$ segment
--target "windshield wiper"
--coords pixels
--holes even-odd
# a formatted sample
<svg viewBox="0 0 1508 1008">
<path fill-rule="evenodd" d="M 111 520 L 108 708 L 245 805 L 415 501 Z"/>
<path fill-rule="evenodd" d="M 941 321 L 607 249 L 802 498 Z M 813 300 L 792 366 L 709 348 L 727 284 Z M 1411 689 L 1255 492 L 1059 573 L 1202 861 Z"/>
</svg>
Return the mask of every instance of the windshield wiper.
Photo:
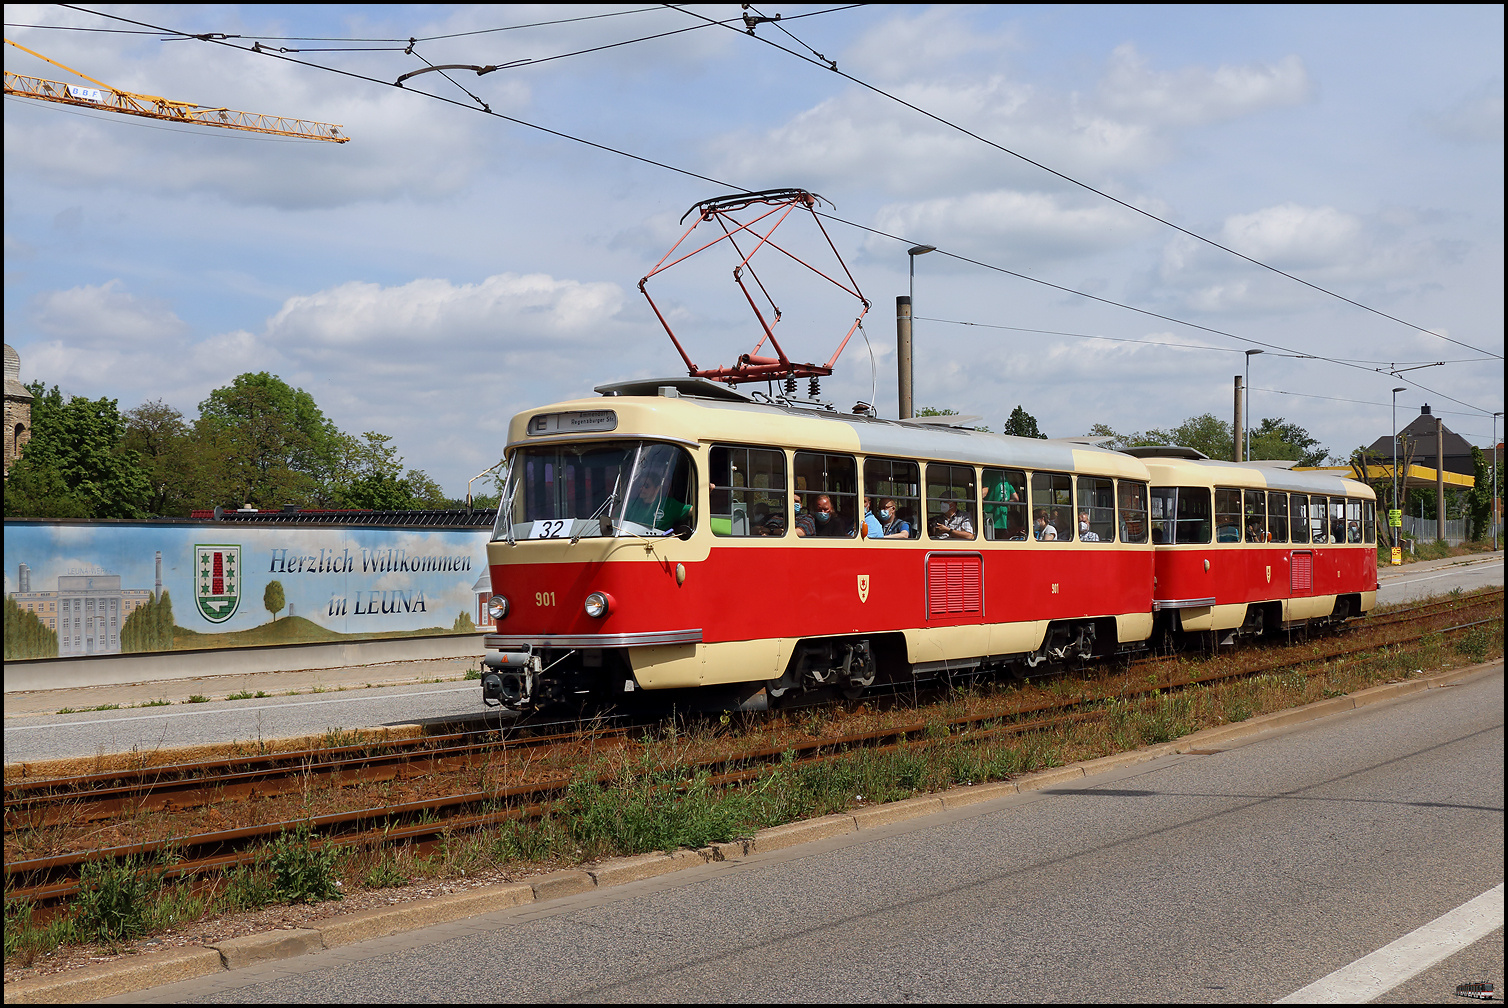
<svg viewBox="0 0 1508 1008">
<path fill-rule="evenodd" d="M 611 506 L 618 498 L 617 483 L 615 487 L 604 502 L 587 520 L 598 520 L 599 534 L 607 537 L 613 530 L 610 513 Z M 581 534 L 579 529 L 572 537 L 570 541 L 572 545 L 578 544 Z"/>
</svg>

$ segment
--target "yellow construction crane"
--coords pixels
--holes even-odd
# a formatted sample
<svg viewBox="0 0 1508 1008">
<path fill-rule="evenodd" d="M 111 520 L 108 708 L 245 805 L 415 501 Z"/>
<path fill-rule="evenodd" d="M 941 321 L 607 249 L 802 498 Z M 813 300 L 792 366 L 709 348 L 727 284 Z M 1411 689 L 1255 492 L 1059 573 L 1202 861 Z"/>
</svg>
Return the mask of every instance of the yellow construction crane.
<svg viewBox="0 0 1508 1008">
<path fill-rule="evenodd" d="M 4 71 L 4 94 L 165 120 L 340 143 L 349 142 L 350 138 L 341 134 L 340 125 L 208 107 L 154 96 L 121 91 L 5 38 L 6 43 L 99 86 L 99 88 L 81 87 Z"/>
</svg>

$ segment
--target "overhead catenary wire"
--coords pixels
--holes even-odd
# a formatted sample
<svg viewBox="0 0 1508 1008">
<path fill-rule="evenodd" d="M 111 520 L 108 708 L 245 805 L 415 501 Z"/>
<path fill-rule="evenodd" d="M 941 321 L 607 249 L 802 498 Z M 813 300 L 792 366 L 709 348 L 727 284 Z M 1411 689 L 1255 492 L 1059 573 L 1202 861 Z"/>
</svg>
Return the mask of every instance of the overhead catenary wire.
<svg viewBox="0 0 1508 1008">
<path fill-rule="evenodd" d="M 1369 372 L 1374 369 L 1323 355 L 1307 355 L 1288 347 L 1235 334 L 1077 290 L 939 248 L 942 255 L 1073 295 L 1238 341 Z M 736 191 L 749 191 L 746 187 L 517 118 L 425 91 L 404 89 L 412 93 L 459 107 L 473 110 L 544 133 Z M 60 5 L 80 12 L 224 46 L 388 87 L 398 86 L 391 82 L 352 71 L 299 59 L 264 48 L 258 49 L 207 33 L 202 35 L 162 27 L 118 15 L 73 5 Z M 815 215 L 882 237 L 910 245 L 918 244 L 913 240 L 815 210 Z M 1408 377 L 1398 376 L 1406 383 L 1483 414 L 1491 412 L 1423 385 Z M 798 16 L 809 17 L 831 11 L 818 11 Z"/>
<path fill-rule="evenodd" d="M 894 94 L 838 69 L 835 62 L 815 59 L 749 31 L 739 33 L 746 34 L 806 62 L 832 72 L 857 85 L 904 106 L 951 129 L 958 131 L 993 148 L 1034 166 L 1056 177 L 1206 244 L 1296 282 L 1304 286 L 1420 332 L 1499 359 L 1504 359 L 1502 354 L 1496 354 L 1392 315 L 1301 278 L 1227 246 L 1053 168 L 970 130 L 963 126 L 914 104 Z M 681 6 L 664 5 L 710 22 L 711 18 Z"/>
</svg>

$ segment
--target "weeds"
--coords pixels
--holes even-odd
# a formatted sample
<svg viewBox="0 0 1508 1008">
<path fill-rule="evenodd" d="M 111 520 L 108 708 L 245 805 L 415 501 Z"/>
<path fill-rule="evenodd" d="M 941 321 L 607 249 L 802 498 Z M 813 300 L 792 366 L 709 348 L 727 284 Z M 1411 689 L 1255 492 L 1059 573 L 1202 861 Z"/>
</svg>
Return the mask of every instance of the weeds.
<svg viewBox="0 0 1508 1008">
<path fill-rule="evenodd" d="M 204 703 L 209 702 L 210 698 L 203 695 L 196 694 L 189 696 L 186 702 L 191 704 Z"/>
<path fill-rule="evenodd" d="M 291 903 L 310 903 L 342 899 L 336 868 L 341 853 L 332 846 L 315 848 L 310 827 L 306 823 L 290 831 L 286 830 L 271 842 L 266 861 L 274 876 L 273 888 L 279 901 Z"/>
</svg>

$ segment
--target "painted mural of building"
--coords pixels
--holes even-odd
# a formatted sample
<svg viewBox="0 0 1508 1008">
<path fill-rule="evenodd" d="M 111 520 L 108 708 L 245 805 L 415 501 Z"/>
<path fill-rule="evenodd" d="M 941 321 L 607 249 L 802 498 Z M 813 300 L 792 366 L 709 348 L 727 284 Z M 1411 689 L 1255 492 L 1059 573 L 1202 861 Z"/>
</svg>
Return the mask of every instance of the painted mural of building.
<svg viewBox="0 0 1508 1008">
<path fill-rule="evenodd" d="M 102 572 L 58 576 L 56 591 L 30 591 L 30 569 L 23 563 L 18 569 L 18 589 L 11 597 L 21 609 L 33 613 L 49 629 L 58 634 L 58 656 L 120 653 L 120 629 L 130 614 L 153 598 L 153 591 L 145 589 L 121 589 L 121 576 Z"/>
</svg>

